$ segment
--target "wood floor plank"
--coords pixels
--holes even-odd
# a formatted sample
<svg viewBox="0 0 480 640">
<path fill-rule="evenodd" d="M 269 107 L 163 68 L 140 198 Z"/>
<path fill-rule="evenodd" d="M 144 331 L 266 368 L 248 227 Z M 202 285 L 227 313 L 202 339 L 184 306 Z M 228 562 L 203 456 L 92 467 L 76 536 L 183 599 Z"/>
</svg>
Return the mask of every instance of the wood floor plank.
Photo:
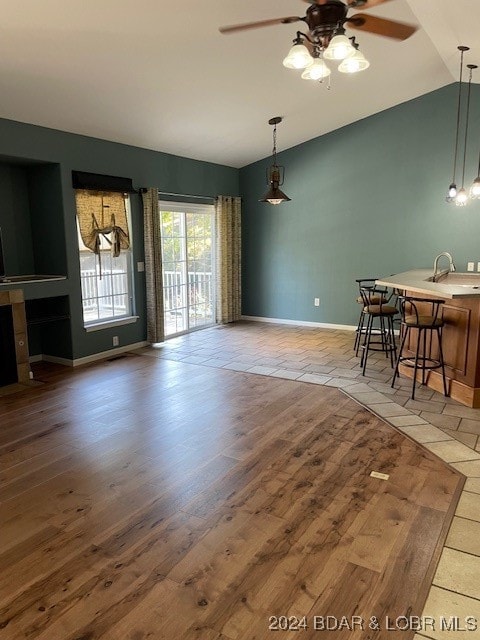
<svg viewBox="0 0 480 640">
<path fill-rule="evenodd" d="M 39 365 L 43 385 L 0 399 L 0 442 L 2 521 L 0 544 L 0 630 L 11 640 L 30 638 L 44 640 L 254 640 L 273 637 L 268 625 L 270 615 L 347 615 L 351 612 L 390 615 L 419 612 L 426 595 L 425 580 L 430 577 L 462 483 L 461 475 L 336 389 L 171 361 L 142 353 L 70 371 L 58 366 Z M 300 359 L 310 348 L 310 340 L 299 331 L 297 354 Z M 335 638 L 384 638 L 355 631 L 336 633 Z M 188 336 L 176 345 L 186 354 L 193 343 Z M 386 482 L 369 476 L 373 469 L 390 475 Z M 319 634 L 310 627 L 300 637 L 317 638 Z M 254 358 L 247 345 L 236 353 Z M 292 631 L 278 636 L 288 640 L 300 635 Z"/>
</svg>

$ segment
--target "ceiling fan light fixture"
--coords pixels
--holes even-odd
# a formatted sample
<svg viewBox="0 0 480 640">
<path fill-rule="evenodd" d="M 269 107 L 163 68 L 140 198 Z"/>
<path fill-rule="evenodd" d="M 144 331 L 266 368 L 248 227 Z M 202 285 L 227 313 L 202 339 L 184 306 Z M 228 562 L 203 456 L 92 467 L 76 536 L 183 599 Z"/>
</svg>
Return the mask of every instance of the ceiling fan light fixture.
<svg viewBox="0 0 480 640">
<path fill-rule="evenodd" d="M 341 62 L 338 68 L 339 71 L 343 73 L 356 73 L 367 69 L 370 65 L 370 63 L 359 49 L 357 49 Z"/>
<path fill-rule="evenodd" d="M 404 41 L 417 31 L 418 26 L 395 21 L 366 13 L 362 11 L 386 2 L 389 0 L 302 0 L 308 5 L 303 16 L 294 15 L 220 27 L 221 34 L 231 34 L 274 25 L 304 23 L 303 31 L 297 31 L 291 47 L 283 62 L 284 67 L 291 69 L 304 70 L 318 57 L 318 52 L 325 49 L 324 59 L 341 62 L 350 55 L 355 56 L 339 68 L 342 73 L 355 73 L 366 69 L 371 65 L 361 53 L 355 54 L 356 45 L 353 38 L 347 38 L 345 28 L 361 29 L 362 31 L 396 40 Z M 326 84 L 330 90 L 330 72 L 326 76 L 326 68 L 318 62 L 307 74 L 301 76 L 305 79 L 315 79 L 321 82 L 328 77 Z M 361 13 L 350 14 L 350 10 L 355 8 L 360 9 Z"/>
<path fill-rule="evenodd" d="M 298 41 L 300 42 L 295 42 L 284 59 L 283 64 L 286 68 L 293 69 L 303 69 L 313 62 L 313 58 L 307 48 L 302 41 Z"/>
<path fill-rule="evenodd" d="M 324 53 L 324 58 L 332 60 L 344 60 L 348 56 L 355 52 L 355 50 L 350 41 L 349 38 L 342 33 L 339 33 L 332 38 L 329 44 Z"/>
<path fill-rule="evenodd" d="M 311 64 L 304 70 L 301 76 L 303 79 L 312 80 L 321 80 L 327 77 L 331 74 L 331 70 L 322 58 L 315 58 Z"/>
</svg>

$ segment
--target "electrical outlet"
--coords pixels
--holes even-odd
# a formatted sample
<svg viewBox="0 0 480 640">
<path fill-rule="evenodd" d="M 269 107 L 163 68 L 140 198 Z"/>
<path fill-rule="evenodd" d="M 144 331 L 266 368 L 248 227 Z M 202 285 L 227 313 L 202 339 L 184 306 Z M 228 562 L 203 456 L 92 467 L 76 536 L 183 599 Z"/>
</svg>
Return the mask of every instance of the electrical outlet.
<svg viewBox="0 0 480 640">
<path fill-rule="evenodd" d="M 478 261 L 477 264 L 477 272 L 480 272 L 480 261 Z"/>
<path fill-rule="evenodd" d="M 113 336 L 112 341 L 113 346 L 115 347 L 119 346 L 119 337 L 117 336 Z"/>
<path fill-rule="evenodd" d="M 467 271 L 469 272 L 473 272 L 475 267 L 474 266 L 474 262 L 468 262 L 467 265 Z"/>
<path fill-rule="evenodd" d="M 319 307 L 320 305 L 320 299 L 318 298 L 314 298 L 314 305 L 315 307 Z"/>
<path fill-rule="evenodd" d="M 137 272 L 144 272 L 145 270 L 145 266 L 144 262 L 137 262 Z"/>
</svg>

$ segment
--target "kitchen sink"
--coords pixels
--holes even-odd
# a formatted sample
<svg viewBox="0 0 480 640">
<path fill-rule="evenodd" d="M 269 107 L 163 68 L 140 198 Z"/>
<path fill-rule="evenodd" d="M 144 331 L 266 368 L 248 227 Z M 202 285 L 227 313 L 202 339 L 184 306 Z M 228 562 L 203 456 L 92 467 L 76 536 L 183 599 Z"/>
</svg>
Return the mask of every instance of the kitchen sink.
<svg viewBox="0 0 480 640">
<path fill-rule="evenodd" d="M 443 284 L 473 288 L 480 288 L 480 273 L 464 272 L 448 272 L 437 275 L 434 281 L 433 276 L 428 279 L 428 281 Z"/>
</svg>

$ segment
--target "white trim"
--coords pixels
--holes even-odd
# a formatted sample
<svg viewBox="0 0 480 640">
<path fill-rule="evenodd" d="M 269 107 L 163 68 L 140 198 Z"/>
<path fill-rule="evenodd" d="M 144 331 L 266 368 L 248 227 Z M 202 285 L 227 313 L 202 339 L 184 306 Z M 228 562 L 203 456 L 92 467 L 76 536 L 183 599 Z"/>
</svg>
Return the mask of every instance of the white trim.
<svg viewBox="0 0 480 640">
<path fill-rule="evenodd" d="M 39 362 L 43 360 L 43 356 L 42 354 L 38 354 L 29 357 L 29 362 L 32 363 Z"/>
<path fill-rule="evenodd" d="M 356 331 L 357 327 L 356 325 L 350 325 L 314 322 L 308 321 L 273 318 L 241 315 L 241 319 L 257 322 L 261 322 L 287 325 L 308 326 L 322 328 L 352 331 Z"/>
<path fill-rule="evenodd" d="M 112 320 L 108 320 L 103 322 L 98 322 L 86 325 L 84 325 L 85 332 L 92 332 L 119 326 L 131 324 L 137 322 L 140 316 L 129 316 Z"/>
<path fill-rule="evenodd" d="M 40 356 L 42 361 L 55 363 L 64 365 L 74 367 L 109 358 L 113 356 L 138 349 L 149 345 L 150 343 L 146 341 L 140 342 L 122 346 L 80 358 L 74 359 L 69 359 L 43 354 Z M 38 356 L 34 356 L 34 358 L 38 358 Z"/>
<path fill-rule="evenodd" d="M 210 214 L 214 213 L 214 205 L 212 202 L 206 203 L 195 203 L 186 201 L 184 202 L 171 201 L 159 199 L 159 207 L 160 211 L 168 212 L 191 213 L 206 213 Z M 206 197 L 204 198 L 208 200 L 210 198 Z"/>
</svg>

